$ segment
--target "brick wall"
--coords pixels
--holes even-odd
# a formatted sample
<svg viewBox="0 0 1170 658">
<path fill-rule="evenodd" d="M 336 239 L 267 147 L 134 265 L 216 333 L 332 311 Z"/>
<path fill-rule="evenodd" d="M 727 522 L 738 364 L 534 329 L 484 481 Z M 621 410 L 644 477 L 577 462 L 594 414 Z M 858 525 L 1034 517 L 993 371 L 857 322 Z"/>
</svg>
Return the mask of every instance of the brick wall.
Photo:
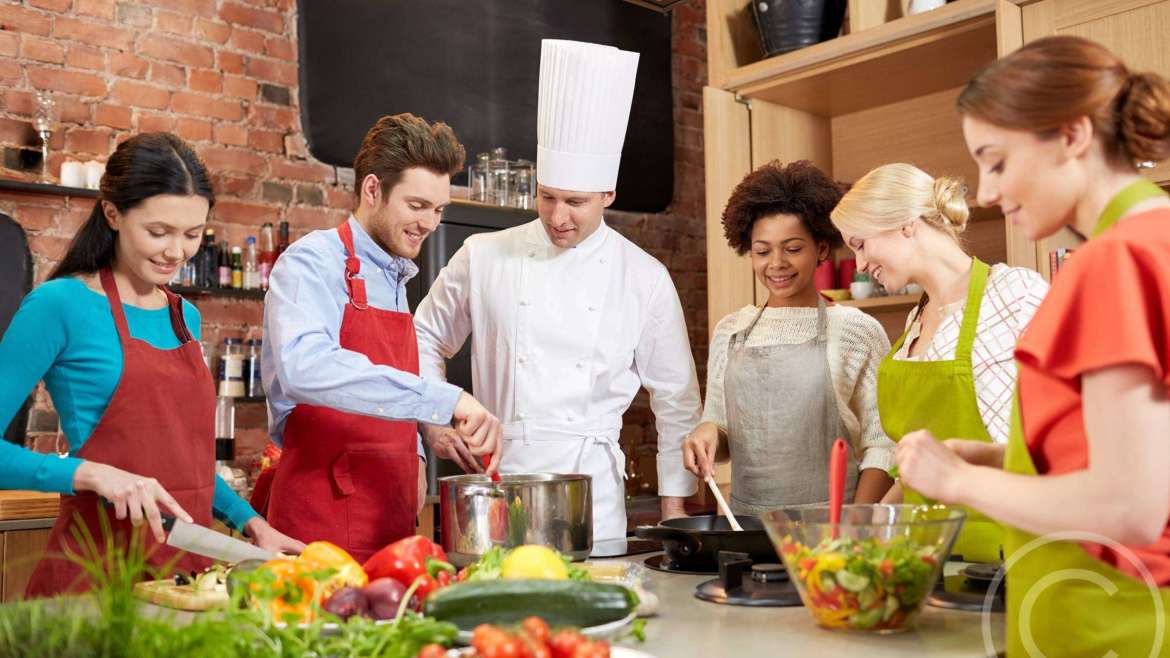
<svg viewBox="0 0 1170 658">
<path fill-rule="evenodd" d="M 34 180 L 37 173 L 21 168 L 22 149 L 35 149 L 40 144 L 31 127 L 35 89 L 53 91 L 62 123 L 51 141 L 50 172 L 57 177 L 63 159 L 103 160 L 125 135 L 167 129 L 189 141 L 209 166 L 218 200 L 211 223 L 218 237 L 239 245 L 264 222 L 290 221 L 294 239 L 309 231 L 337 225 L 349 211 L 353 191 L 347 173 L 313 159 L 307 152 L 298 112 L 295 0 L 0 0 L 0 146 L 5 150 L 0 177 Z M 611 213 L 611 224 L 669 266 L 686 311 L 697 363 L 704 369 L 707 343 L 703 203 L 701 89 L 705 79 L 704 0 L 692 0 L 674 11 L 675 196 L 670 209 L 662 214 Z M 38 284 L 49 273 L 93 205 L 88 199 L 0 193 L 0 209 L 23 225 L 30 239 Z M 259 336 L 260 306 L 257 302 L 216 298 L 196 301 L 204 317 L 203 337 L 218 344 L 224 336 Z M 643 394 L 629 412 L 624 435 L 634 468 L 648 477 L 632 484 L 654 486 L 653 421 Z M 249 404 L 236 409 L 241 447 L 249 452 L 263 443 L 264 405 Z M 30 425 L 31 436 L 52 439 L 57 419 L 42 389 Z"/>
</svg>

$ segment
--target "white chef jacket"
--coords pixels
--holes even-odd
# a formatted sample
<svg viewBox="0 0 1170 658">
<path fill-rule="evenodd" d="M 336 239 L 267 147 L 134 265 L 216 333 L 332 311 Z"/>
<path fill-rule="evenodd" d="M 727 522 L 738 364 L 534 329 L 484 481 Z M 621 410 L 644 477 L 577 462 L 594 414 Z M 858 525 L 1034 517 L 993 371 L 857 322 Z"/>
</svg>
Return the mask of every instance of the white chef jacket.
<svg viewBox="0 0 1170 658">
<path fill-rule="evenodd" d="M 669 273 L 661 263 L 602 222 L 597 230 L 572 249 L 554 246 L 539 219 L 515 228 L 470 236 L 441 272 L 415 313 L 421 377 L 444 378 L 444 360 L 455 354 L 471 333 L 473 394 L 505 424 L 502 472 L 589 472 L 593 477 L 595 540 L 625 536 L 624 459 L 618 444 L 622 416 L 641 386 L 649 390 L 658 436 L 657 466 L 660 496 L 687 496 L 695 493 L 696 479 L 683 468 L 681 446 L 686 436 L 699 422 L 701 407 L 697 378 L 681 305 Z"/>
</svg>

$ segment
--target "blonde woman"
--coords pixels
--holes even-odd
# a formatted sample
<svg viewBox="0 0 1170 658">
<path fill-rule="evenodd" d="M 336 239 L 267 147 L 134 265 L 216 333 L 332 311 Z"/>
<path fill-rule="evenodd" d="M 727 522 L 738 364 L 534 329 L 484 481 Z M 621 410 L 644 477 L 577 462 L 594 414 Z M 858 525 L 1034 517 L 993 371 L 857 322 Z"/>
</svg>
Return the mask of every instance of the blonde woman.
<svg viewBox="0 0 1170 658">
<path fill-rule="evenodd" d="M 1032 270 L 997 264 L 991 267 L 965 252 L 960 239 L 969 218 L 964 187 L 958 180 L 942 177 L 936 179 L 912 165 L 899 163 L 880 166 L 859 180 L 831 213 L 832 220 L 857 258 L 858 271 L 867 272 L 888 290 L 918 283 L 925 290 L 921 302 L 910 312 L 904 333 L 878 367 L 878 407 L 884 432 L 895 441 L 916 430 L 927 429 L 940 437 L 967 437 L 998 444 L 1007 443 L 1016 370 L 1013 358 L 1016 341 L 1048 290 L 1045 280 Z M 971 512 L 953 551 L 967 560 L 992 562 L 999 561 L 1003 530 L 985 517 Z M 896 485 L 887 495 L 884 502 L 924 502 L 922 496 Z"/>
</svg>

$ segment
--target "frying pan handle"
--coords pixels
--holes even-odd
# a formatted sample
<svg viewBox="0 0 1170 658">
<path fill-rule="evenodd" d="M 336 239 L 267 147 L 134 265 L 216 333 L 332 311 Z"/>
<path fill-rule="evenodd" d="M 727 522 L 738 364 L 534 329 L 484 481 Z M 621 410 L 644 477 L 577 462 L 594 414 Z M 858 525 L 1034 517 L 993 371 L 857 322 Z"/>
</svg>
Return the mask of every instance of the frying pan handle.
<svg viewBox="0 0 1170 658">
<path fill-rule="evenodd" d="M 640 538 L 659 541 L 663 543 L 667 550 L 667 554 L 673 554 L 683 558 L 697 554 L 701 548 L 701 542 L 695 534 L 684 530 L 658 525 L 656 526 L 638 526 L 635 530 L 635 535 Z"/>
</svg>

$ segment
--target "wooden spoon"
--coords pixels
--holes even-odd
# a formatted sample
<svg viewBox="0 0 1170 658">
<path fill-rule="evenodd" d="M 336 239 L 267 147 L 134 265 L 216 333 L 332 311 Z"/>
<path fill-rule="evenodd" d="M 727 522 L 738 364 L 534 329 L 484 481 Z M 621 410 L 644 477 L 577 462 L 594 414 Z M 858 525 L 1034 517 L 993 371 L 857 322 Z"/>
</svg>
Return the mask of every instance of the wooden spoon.
<svg viewBox="0 0 1170 658">
<path fill-rule="evenodd" d="M 743 529 L 727 504 L 720 490 L 714 480 L 712 476 L 708 475 L 704 480 L 714 495 L 721 513 L 727 518 L 733 531 L 743 531 Z"/>
</svg>

